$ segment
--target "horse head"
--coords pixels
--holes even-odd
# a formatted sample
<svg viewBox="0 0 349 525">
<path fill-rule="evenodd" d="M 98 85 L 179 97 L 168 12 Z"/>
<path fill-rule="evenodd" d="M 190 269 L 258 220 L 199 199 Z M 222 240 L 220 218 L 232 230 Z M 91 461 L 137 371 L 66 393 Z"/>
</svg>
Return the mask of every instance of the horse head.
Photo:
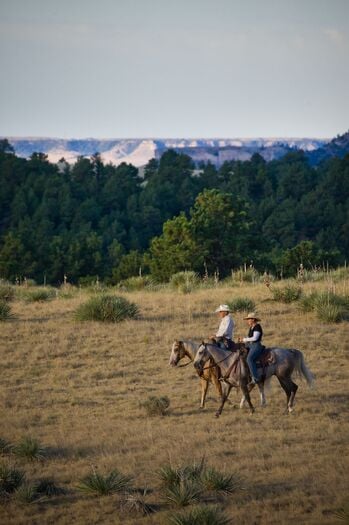
<svg viewBox="0 0 349 525">
<path fill-rule="evenodd" d="M 187 353 L 184 346 L 183 341 L 179 340 L 175 340 L 172 345 L 169 363 L 169 365 L 174 367 L 177 366 L 178 362 L 187 355 Z"/>
<path fill-rule="evenodd" d="M 202 342 L 196 353 L 193 364 L 200 376 L 203 374 L 204 366 L 210 357 L 210 354 L 207 348 L 207 344 L 203 340 Z"/>
</svg>

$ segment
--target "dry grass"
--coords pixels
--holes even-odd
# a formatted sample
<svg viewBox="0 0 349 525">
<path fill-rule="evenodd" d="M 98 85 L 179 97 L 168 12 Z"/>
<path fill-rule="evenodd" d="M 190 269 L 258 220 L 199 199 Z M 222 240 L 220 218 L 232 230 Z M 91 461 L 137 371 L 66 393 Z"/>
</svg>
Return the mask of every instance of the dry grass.
<svg viewBox="0 0 349 525">
<path fill-rule="evenodd" d="M 1 325 L 0 357 L 2 370 L 0 396 L 1 438 L 8 443 L 19 443 L 24 436 L 32 436 L 46 448 L 46 459 L 37 463 L 11 455 L 11 465 L 25 472 L 27 482 L 33 484 L 52 478 L 64 492 L 24 506 L 13 499 L 0 506 L 0 522 L 8 525 L 31 524 L 88 524 L 159 525 L 169 523 L 170 509 L 162 498 L 158 472 L 164 464 L 181 465 L 205 458 L 208 464 L 224 472 L 237 472 L 243 477 L 245 490 L 226 497 L 219 503 L 226 515 L 239 525 L 285 525 L 291 522 L 307 525 L 337 523 L 335 513 L 346 505 L 348 489 L 348 404 L 349 400 L 348 323 L 326 324 L 317 321 L 314 313 L 302 313 L 295 304 L 274 303 L 264 285 L 243 283 L 240 287 L 202 290 L 187 294 L 164 290 L 124 293 L 125 297 L 140 306 L 140 318 L 118 324 L 80 323 L 73 320 L 73 312 L 89 297 L 83 290 L 70 299 L 57 298 L 45 303 L 12 302 L 15 318 Z M 200 339 L 212 333 L 218 323 L 213 309 L 236 296 L 246 296 L 254 300 L 263 323 L 266 344 L 298 348 L 304 352 L 307 363 L 317 378 L 316 389 L 310 390 L 300 382 L 295 413 L 283 416 L 285 400 L 282 390 L 273 379 L 266 409 L 259 408 L 257 394 L 251 394 L 258 409 L 252 417 L 247 412 L 227 405 L 220 419 L 213 417 L 217 404 L 215 391 L 210 389 L 206 411 L 199 410 L 199 382 L 191 366 L 181 369 L 169 369 L 168 362 L 171 344 L 178 337 Z M 100 498 L 87 497 L 75 489 L 78 483 L 90 470 L 96 468 L 103 472 L 118 470 L 134 479 L 134 488 L 144 494 L 144 503 L 156 511 L 149 515 L 127 513 L 114 494 Z M 172 411 L 168 417 L 147 417 L 139 403 L 151 396 L 169 396 Z M 237 327 L 236 336 L 246 333 L 242 312 L 234 315 Z M 321 291 L 328 284 L 311 283 L 303 285 L 306 292 Z M 348 294 L 349 281 L 336 283 L 334 292 Z M 239 402 L 239 396 L 233 392 L 232 400 Z"/>
</svg>

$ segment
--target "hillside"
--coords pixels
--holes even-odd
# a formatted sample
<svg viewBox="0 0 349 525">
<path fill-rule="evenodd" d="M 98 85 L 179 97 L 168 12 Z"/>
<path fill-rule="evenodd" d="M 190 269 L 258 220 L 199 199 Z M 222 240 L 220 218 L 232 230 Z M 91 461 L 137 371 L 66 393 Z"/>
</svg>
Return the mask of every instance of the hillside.
<svg viewBox="0 0 349 525">
<path fill-rule="evenodd" d="M 243 139 L 239 138 L 225 139 L 99 139 L 90 138 L 86 139 L 29 138 L 7 137 L 18 156 L 28 158 L 36 151 L 47 155 L 49 161 L 55 163 L 63 158 L 70 164 L 76 162 L 79 156 L 90 157 L 97 152 L 101 154 L 102 162 L 111 163 L 117 166 L 123 162 L 130 163 L 137 167 L 146 165 L 149 160 L 153 158 L 159 159 L 166 150 L 172 149 L 190 156 L 196 163 L 205 162 L 210 162 L 218 168 L 226 161 L 239 160 L 244 161 L 249 160 L 253 154 L 258 153 L 267 161 L 281 158 L 288 152 L 295 149 L 311 152 L 325 146 L 328 139 L 306 138 L 263 138 Z"/>
</svg>

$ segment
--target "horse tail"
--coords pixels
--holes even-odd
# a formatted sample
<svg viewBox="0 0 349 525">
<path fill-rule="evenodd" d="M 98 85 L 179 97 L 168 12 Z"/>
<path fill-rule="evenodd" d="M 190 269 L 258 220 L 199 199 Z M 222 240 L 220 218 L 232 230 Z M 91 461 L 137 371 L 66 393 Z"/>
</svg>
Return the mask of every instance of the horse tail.
<svg viewBox="0 0 349 525">
<path fill-rule="evenodd" d="M 305 379 L 309 387 L 313 386 L 313 383 L 315 378 L 313 374 L 310 370 L 305 363 L 304 357 L 302 352 L 298 350 L 294 350 L 294 352 L 298 354 L 297 355 L 298 358 L 296 362 L 295 369 L 298 374 Z"/>
</svg>

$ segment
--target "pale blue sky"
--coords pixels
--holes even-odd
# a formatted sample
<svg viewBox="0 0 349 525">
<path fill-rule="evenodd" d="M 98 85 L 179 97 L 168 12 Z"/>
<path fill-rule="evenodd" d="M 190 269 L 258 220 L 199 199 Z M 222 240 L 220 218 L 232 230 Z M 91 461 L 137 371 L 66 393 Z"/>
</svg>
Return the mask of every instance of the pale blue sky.
<svg viewBox="0 0 349 525">
<path fill-rule="evenodd" d="M 331 137 L 349 129 L 349 0 L 52 0 L 0 0 L 0 136 L 94 137 L 98 138 L 165 137 Z"/>
</svg>

